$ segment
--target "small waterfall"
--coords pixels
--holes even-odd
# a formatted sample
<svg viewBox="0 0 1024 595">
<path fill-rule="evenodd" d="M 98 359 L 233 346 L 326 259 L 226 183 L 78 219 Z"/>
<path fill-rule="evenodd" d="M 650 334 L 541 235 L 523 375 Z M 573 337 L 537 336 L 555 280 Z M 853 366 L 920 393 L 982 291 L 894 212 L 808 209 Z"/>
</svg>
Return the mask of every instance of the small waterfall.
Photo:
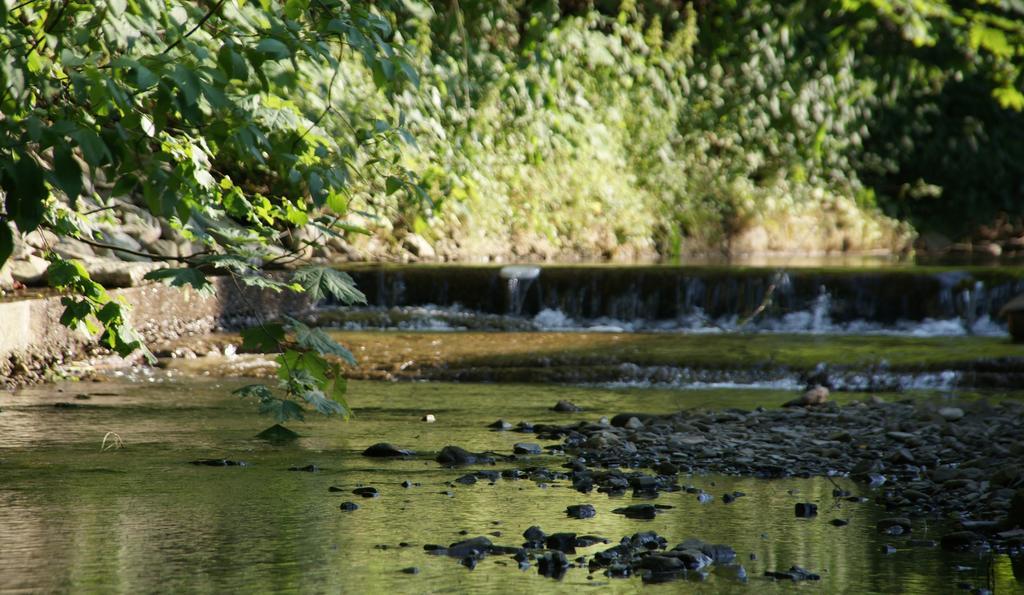
<svg viewBox="0 0 1024 595">
<path fill-rule="evenodd" d="M 513 315 L 521 314 L 528 290 L 533 283 L 540 275 L 540 268 L 535 266 L 505 266 L 500 271 L 499 276 L 506 281 L 506 314 Z"/>
<path fill-rule="evenodd" d="M 826 333 L 831 325 L 831 319 L 830 315 L 831 307 L 831 297 L 825 286 L 821 286 L 817 297 L 812 306 L 811 332 L 816 333 Z"/>
</svg>

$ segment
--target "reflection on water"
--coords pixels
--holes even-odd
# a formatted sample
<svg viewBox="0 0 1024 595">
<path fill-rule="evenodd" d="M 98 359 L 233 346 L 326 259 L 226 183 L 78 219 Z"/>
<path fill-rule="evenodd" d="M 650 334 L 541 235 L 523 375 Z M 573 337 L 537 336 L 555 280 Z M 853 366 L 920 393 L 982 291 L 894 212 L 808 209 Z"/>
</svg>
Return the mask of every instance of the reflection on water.
<svg viewBox="0 0 1024 595">
<path fill-rule="evenodd" d="M 518 570 L 508 557 L 488 557 L 473 572 L 448 559 L 425 555 L 422 545 L 492 533 L 495 544 L 519 545 L 526 527 L 602 535 L 614 541 L 638 531 L 655 530 L 674 544 L 691 537 L 734 546 L 751 579 L 746 586 L 712 574 L 706 584 L 673 583 L 648 587 L 653 592 L 705 591 L 784 592 L 794 585 L 763 580 L 762 572 L 799 565 L 822 575 L 822 583 L 802 587 L 830 592 L 952 592 L 959 581 L 992 588 L 998 593 L 1023 591 L 1024 579 L 1008 557 L 982 558 L 911 546 L 907 540 L 875 535 L 874 523 L 886 513 L 872 505 L 833 501 L 832 483 L 824 479 L 764 480 L 711 476 L 681 479 L 717 496 L 713 502 L 701 505 L 691 493 L 662 494 L 657 502 L 675 507 L 652 521 L 629 520 L 610 512 L 633 498 L 579 493 L 556 481 L 544 489 L 531 481 L 445 485 L 465 471 L 441 470 L 430 455 L 447 443 L 508 454 L 513 443 L 532 437 L 483 429 L 497 417 L 538 422 L 567 420 L 546 408 L 563 397 L 585 407 L 587 419 L 624 410 L 664 411 L 712 404 L 749 408 L 779 400 L 771 391 L 628 391 L 511 385 L 396 384 L 356 382 L 351 386 L 358 416 L 347 425 L 320 419 L 297 427 L 305 437 L 289 447 L 269 446 L 250 437 L 269 422 L 254 416 L 252 407 L 227 395 L 232 385 L 206 380 L 145 384 L 82 384 L 34 388 L 0 402 L 0 591 L 201 591 L 482 592 L 573 591 L 596 584 L 616 593 L 638 590 L 640 579 L 612 580 L 573 568 L 560 583 Z M 359 456 L 361 449 L 382 439 L 421 451 L 419 459 L 383 462 Z M 348 514 L 337 508 L 359 484 L 376 486 L 384 494 Z M 213 456 L 245 460 L 246 468 L 194 467 L 186 461 Z M 563 514 L 567 504 L 593 503 L 599 514 L 592 520 L 572 520 Z M 818 502 L 821 511 L 816 519 L 793 518 L 794 502 Z M 100 453 L 102 436 L 117 431 L 128 448 Z M 939 538 L 939 526 L 915 525 L 914 539 Z M 561 465 L 558 457 L 539 457 L 520 465 Z M 318 464 L 320 473 L 289 472 L 288 466 Z M 736 490 L 748 495 L 726 506 L 719 496 Z M 870 496 L 868 488 L 840 479 L 842 487 Z M 850 526 L 836 528 L 827 523 L 832 518 L 850 519 Z M 425 411 L 437 416 L 435 425 L 417 421 Z M 879 553 L 886 541 L 897 547 L 895 555 Z M 420 567 L 419 575 L 405 575 L 399 568 Z M 406 489 L 398 484 L 407 479 L 421 485 Z M 346 488 L 341 494 L 328 493 L 329 485 Z M 82 405 L 56 409 L 55 401 Z M 599 545 L 581 552 L 589 555 L 607 546 Z M 93 395 L 87 400 L 74 400 L 79 392 Z"/>
</svg>

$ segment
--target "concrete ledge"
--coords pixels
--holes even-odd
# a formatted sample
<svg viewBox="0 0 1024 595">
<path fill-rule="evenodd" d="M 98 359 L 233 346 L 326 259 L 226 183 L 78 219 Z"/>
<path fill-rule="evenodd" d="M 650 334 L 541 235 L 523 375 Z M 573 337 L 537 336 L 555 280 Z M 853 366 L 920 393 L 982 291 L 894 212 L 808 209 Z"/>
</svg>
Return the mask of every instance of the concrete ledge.
<svg viewBox="0 0 1024 595">
<path fill-rule="evenodd" d="M 300 294 L 280 294 L 238 286 L 230 277 L 211 278 L 216 290 L 215 296 L 202 296 L 190 288 L 173 288 L 157 283 L 110 290 L 111 296 L 133 306 L 130 315 L 132 323 L 148 343 L 171 340 L 184 336 L 204 334 L 219 329 L 228 329 L 253 323 L 258 316 L 274 318 L 284 313 L 298 313 L 308 308 L 309 301 Z M 80 331 L 72 331 L 59 323 L 64 308 L 59 295 L 54 296 L 0 302 L 0 386 L 8 388 L 44 380 L 46 371 L 59 364 L 102 352 L 95 339 Z"/>
</svg>

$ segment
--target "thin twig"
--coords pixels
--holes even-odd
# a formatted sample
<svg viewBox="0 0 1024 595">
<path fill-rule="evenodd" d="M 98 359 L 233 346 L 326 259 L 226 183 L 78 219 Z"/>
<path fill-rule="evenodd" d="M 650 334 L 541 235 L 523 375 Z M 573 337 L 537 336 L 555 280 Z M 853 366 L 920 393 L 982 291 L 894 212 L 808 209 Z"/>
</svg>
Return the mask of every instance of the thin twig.
<svg viewBox="0 0 1024 595">
<path fill-rule="evenodd" d="M 193 34 L 203 26 L 222 6 L 225 2 L 225 0 L 219 0 L 198 22 L 195 26 L 182 36 L 178 38 L 161 52 L 161 55 L 166 54 L 179 45 L 187 38 Z"/>
</svg>

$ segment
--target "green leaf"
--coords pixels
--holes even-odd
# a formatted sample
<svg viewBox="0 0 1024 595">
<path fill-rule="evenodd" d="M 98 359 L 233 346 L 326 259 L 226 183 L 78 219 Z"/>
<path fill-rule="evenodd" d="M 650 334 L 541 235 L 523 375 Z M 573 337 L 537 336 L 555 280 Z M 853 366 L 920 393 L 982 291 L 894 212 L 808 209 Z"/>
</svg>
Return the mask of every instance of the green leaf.
<svg viewBox="0 0 1024 595">
<path fill-rule="evenodd" d="M 359 303 L 366 304 L 365 295 L 356 288 L 353 280 L 348 274 L 326 266 L 310 266 L 298 269 L 292 277 L 292 281 L 300 285 L 309 295 L 313 301 L 318 301 L 330 296 L 347 305 Z"/>
<path fill-rule="evenodd" d="M 55 148 L 54 153 L 54 174 L 57 184 L 69 199 L 73 201 L 79 197 L 82 191 L 83 187 L 82 171 L 78 163 L 73 157 L 70 147 L 66 145 Z"/>
<path fill-rule="evenodd" d="M 243 340 L 242 349 L 246 351 L 269 352 L 274 352 L 278 351 L 285 338 L 285 334 L 283 326 L 279 324 L 265 324 L 260 326 L 249 328 L 240 332 Z"/>
<path fill-rule="evenodd" d="M 386 194 L 391 195 L 400 190 L 404 186 L 404 182 L 399 178 L 395 176 L 388 176 L 386 180 Z"/>
<path fill-rule="evenodd" d="M 78 143 L 86 162 L 93 167 L 97 167 L 103 164 L 105 160 L 112 159 L 112 157 L 108 147 L 99 135 L 93 130 L 85 128 L 80 128 L 71 135 Z"/>
<path fill-rule="evenodd" d="M 181 64 L 177 64 L 170 74 L 171 79 L 175 82 L 179 89 L 186 104 L 191 105 L 197 101 L 201 88 L 201 81 L 195 71 Z"/>
<path fill-rule="evenodd" d="M 261 40 L 256 47 L 256 51 L 268 59 L 275 60 L 289 58 L 291 55 L 291 51 L 288 46 L 279 40 L 271 38 L 267 38 Z"/>
<path fill-rule="evenodd" d="M 192 287 L 198 291 L 201 295 L 213 295 L 216 290 L 201 271 L 193 268 L 176 268 L 172 269 L 159 269 L 151 271 L 144 276 L 144 279 L 161 281 L 173 287 L 183 287 L 187 285 Z"/>
<path fill-rule="evenodd" d="M 6 213 L 9 218 L 14 221 L 22 233 L 26 233 L 36 229 L 43 219 L 45 208 L 44 203 L 49 194 L 44 181 L 44 171 L 30 155 L 23 153 L 19 153 L 19 160 L 8 168 L 4 173 L 2 187 L 6 195 Z"/>
<path fill-rule="evenodd" d="M 352 366 L 357 366 L 358 364 L 351 352 L 335 341 L 328 335 L 318 328 L 312 328 L 294 319 L 289 319 L 291 329 L 295 334 L 296 341 L 300 347 L 312 350 L 323 355 L 333 355 L 341 358 Z"/>
</svg>

